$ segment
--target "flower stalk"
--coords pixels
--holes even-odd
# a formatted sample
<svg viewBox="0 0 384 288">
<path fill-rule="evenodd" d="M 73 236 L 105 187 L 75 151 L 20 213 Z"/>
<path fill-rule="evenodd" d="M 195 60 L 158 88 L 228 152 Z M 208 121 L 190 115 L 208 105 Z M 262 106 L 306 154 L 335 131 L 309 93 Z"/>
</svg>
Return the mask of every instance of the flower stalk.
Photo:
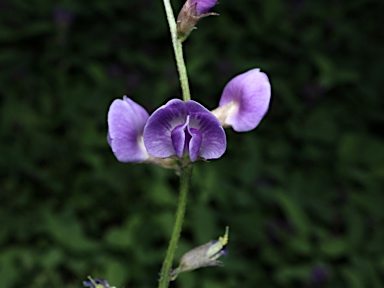
<svg viewBox="0 0 384 288">
<path fill-rule="evenodd" d="M 228 226 L 224 236 L 197 247 L 184 254 L 178 267 L 171 271 L 174 255 L 177 248 L 182 228 L 191 178 L 193 163 L 198 160 L 219 159 L 226 151 L 226 136 L 223 128 L 231 127 L 238 132 L 245 132 L 253 129 L 257 126 L 268 110 L 271 93 L 271 88 L 267 75 L 256 68 L 239 75 L 232 79 L 225 87 L 218 108 L 211 112 L 203 106 L 191 98 L 186 67 L 183 56 L 182 43 L 193 29 L 199 19 L 211 15 L 218 15 L 208 11 L 217 4 L 217 0 L 186 0 L 176 23 L 170 0 L 163 0 L 171 35 L 172 43 L 182 91 L 183 101 L 179 99 L 173 99 L 157 109 L 150 115 L 144 108 L 127 97 L 113 101 L 108 112 L 108 129 L 107 140 L 115 156 L 120 162 L 151 163 L 167 168 L 175 169 L 180 174 L 180 192 L 173 230 L 161 271 L 158 288 L 167 288 L 170 281 L 175 280 L 179 273 L 193 270 L 203 267 L 223 265 L 217 259 L 226 254 L 226 246 L 228 242 Z M 83 283 L 86 287 L 110 287 L 106 280 L 90 278 Z"/>
<path fill-rule="evenodd" d="M 192 165 L 187 165 L 186 167 L 182 168 L 180 178 L 180 191 L 178 205 L 177 209 L 175 222 L 171 238 L 161 271 L 160 276 L 159 284 L 158 288 L 167 288 L 169 284 L 171 276 L 170 274 L 174 256 L 177 246 L 181 231 L 185 213 L 186 205 L 192 171 Z"/>
<path fill-rule="evenodd" d="M 180 179 L 180 192 L 175 222 L 171 238 L 160 274 L 159 284 L 158 288 L 167 288 L 170 281 L 170 274 L 173 262 L 175 251 L 177 247 L 182 228 L 186 206 L 188 193 L 192 171 L 192 165 L 188 165 L 181 168 Z M 170 0 L 163 0 L 167 19 L 169 25 L 174 53 L 177 67 L 179 75 L 179 79 L 181 84 L 183 100 L 186 101 L 191 100 L 190 92 L 187 73 L 183 55 L 182 44 L 178 37 L 177 30 L 177 26 Z"/>
<path fill-rule="evenodd" d="M 186 101 L 191 100 L 190 92 L 187 73 L 183 55 L 182 44 L 181 40 L 178 39 L 177 26 L 172 7 L 169 0 L 163 0 L 167 19 L 169 25 L 174 53 L 180 81 L 182 90 L 183 100 Z"/>
</svg>

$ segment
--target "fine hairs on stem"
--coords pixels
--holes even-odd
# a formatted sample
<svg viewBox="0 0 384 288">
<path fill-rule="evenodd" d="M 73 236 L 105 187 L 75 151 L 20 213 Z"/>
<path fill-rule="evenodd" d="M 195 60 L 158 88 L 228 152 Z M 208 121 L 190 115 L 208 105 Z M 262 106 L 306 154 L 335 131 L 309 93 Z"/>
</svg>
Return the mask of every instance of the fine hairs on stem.
<svg viewBox="0 0 384 288">
<path fill-rule="evenodd" d="M 163 0 L 167 19 L 169 25 L 174 53 L 180 81 L 182 90 L 183 99 L 184 101 L 191 100 L 190 92 L 187 73 L 185 63 L 183 56 L 182 44 L 180 40 L 178 39 L 176 22 L 172 8 L 169 0 Z"/>
<path fill-rule="evenodd" d="M 170 281 L 170 274 L 175 253 L 182 228 L 186 205 L 189 187 L 192 171 L 192 165 L 188 165 L 182 168 L 180 176 L 180 192 L 175 222 L 171 238 L 161 270 L 159 284 L 158 288 L 167 288 Z M 183 100 L 186 101 L 191 99 L 187 73 L 183 55 L 182 44 L 177 35 L 177 26 L 171 5 L 169 0 L 163 0 L 167 18 L 169 24 L 173 47 L 182 90 Z"/>
<path fill-rule="evenodd" d="M 178 242 L 182 228 L 187 200 L 190 182 L 192 171 L 192 165 L 188 165 L 181 171 L 180 180 L 180 192 L 175 222 L 171 238 L 165 259 L 161 270 L 159 284 L 158 288 L 167 288 L 170 280 L 170 274 L 175 251 L 177 247 Z"/>
</svg>

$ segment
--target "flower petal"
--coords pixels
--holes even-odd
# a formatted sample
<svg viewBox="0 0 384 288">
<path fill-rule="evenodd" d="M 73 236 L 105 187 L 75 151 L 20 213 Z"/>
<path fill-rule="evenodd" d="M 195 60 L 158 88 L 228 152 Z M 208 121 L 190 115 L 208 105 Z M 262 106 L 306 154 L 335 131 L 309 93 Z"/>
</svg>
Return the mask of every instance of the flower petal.
<svg viewBox="0 0 384 288">
<path fill-rule="evenodd" d="M 188 131 L 191 136 L 191 137 L 188 148 L 191 162 L 197 161 L 196 160 L 199 154 L 201 148 L 202 138 L 202 133 L 198 130 L 193 128 L 189 128 Z"/>
<path fill-rule="evenodd" d="M 196 9 L 196 13 L 200 15 L 201 14 L 207 13 L 217 4 L 217 0 L 190 0 L 190 5 L 193 6 L 196 2 L 197 4 Z"/>
<path fill-rule="evenodd" d="M 177 154 L 172 141 L 172 132 L 177 126 L 185 124 L 187 115 L 184 102 L 178 99 L 172 99 L 164 105 L 156 110 L 149 118 L 144 128 L 144 144 L 149 154 L 156 157 L 164 158 L 172 156 Z"/>
<path fill-rule="evenodd" d="M 176 153 L 179 158 L 182 158 L 185 148 L 186 138 L 185 128 L 188 126 L 189 122 L 189 114 L 186 119 L 186 122 L 182 125 L 177 126 L 171 133 L 171 137 L 174 150 L 175 148 Z"/>
<path fill-rule="evenodd" d="M 240 132 L 250 131 L 256 127 L 267 112 L 269 105 L 271 94 L 271 88 L 269 80 L 266 74 L 260 71 L 260 69 L 252 69 L 233 78 L 225 87 L 220 101 L 219 106 L 230 105 L 231 101 L 235 105 L 236 109 L 231 108 L 224 123 L 232 126 L 235 131 Z"/>
<path fill-rule="evenodd" d="M 108 132 L 107 139 L 117 159 L 122 162 L 140 162 L 145 160 L 149 157 L 142 142 L 142 135 L 145 124 L 149 116 L 145 109 L 130 99 L 124 96 L 123 100 L 118 99 L 114 100 L 110 107 L 108 114 Z"/>
<path fill-rule="evenodd" d="M 226 149 L 226 136 L 224 130 L 222 126 L 218 120 L 210 111 L 200 104 L 192 100 L 186 102 L 187 109 L 190 116 L 190 120 L 189 127 L 192 132 L 194 129 L 198 130 L 201 136 L 201 141 L 200 148 L 198 156 L 199 156 L 205 159 L 216 159 L 221 157 L 224 153 Z M 191 134 L 192 137 L 190 145 L 190 154 L 197 146 L 197 138 L 193 141 L 193 135 Z M 191 159 L 192 162 L 192 156 Z"/>
</svg>

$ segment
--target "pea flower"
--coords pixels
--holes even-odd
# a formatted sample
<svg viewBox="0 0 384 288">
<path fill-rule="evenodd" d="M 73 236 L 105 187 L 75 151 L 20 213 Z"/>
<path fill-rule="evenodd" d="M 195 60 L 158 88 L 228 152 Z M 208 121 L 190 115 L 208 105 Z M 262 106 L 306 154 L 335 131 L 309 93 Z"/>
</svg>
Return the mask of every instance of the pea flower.
<svg viewBox="0 0 384 288">
<path fill-rule="evenodd" d="M 192 163 L 199 158 L 206 159 L 216 159 L 222 156 L 226 149 L 226 138 L 225 133 L 220 123 L 212 113 L 200 104 L 192 100 L 186 101 L 185 102 L 178 99 L 172 99 L 163 106 L 157 109 L 149 118 L 144 128 L 144 144 L 149 154 L 155 157 L 162 158 L 166 158 L 176 156 L 180 159 L 187 155 Z"/>
<path fill-rule="evenodd" d="M 212 112 L 219 120 L 224 127 L 231 127 L 238 132 L 244 132 L 252 130 L 258 125 L 268 110 L 271 96 L 271 86 L 267 75 L 256 68 L 248 71 L 233 78 L 232 80 L 228 82 L 224 89 L 219 103 L 219 107 Z"/>
<path fill-rule="evenodd" d="M 213 15 L 219 15 L 209 11 L 217 4 L 217 0 L 187 0 L 183 6 L 178 16 L 177 21 L 177 28 L 178 34 L 180 39 L 185 40 L 194 28 L 198 21 L 202 18 Z"/>
<path fill-rule="evenodd" d="M 225 249 L 228 242 L 229 236 L 229 227 L 226 227 L 225 235 L 217 240 L 212 240 L 205 244 L 197 247 L 191 250 L 182 256 L 179 266 L 171 271 L 171 280 L 175 280 L 179 273 L 193 270 L 204 267 L 213 266 L 223 266 L 222 262 L 217 260 L 220 257 L 227 254 L 226 249 Z"/>
<path fill-rule="evenodd" d="M 192 163 L 199 158 L 204 159 L 215 159 L 221 157 L 226 149 L 226 138 L 225 133 L 220 123 L 212 113 L 200 104 L 191 100 L 186 102 L 176 99 L 170 101 L 158 109 L 150 116 L 144 108 L 124 95 L 123 100 L 119 99 L 114 100 L 110 107 L 108 114 L 108 132 L 107 139 L 110 146 L 117 159 L 122 162 L 140 162 L 153 163 L 168 168 L 175 168 L 176 160 L 182 158 L 189 158 Z"/>
</svg>

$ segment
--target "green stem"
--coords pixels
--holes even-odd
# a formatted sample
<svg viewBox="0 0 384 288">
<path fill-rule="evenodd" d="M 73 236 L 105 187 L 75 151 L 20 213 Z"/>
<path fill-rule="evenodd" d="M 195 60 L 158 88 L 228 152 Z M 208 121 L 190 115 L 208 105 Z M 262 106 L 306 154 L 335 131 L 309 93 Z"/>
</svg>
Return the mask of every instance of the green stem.
<svg viewBox="0 0 384 288">
<path fill-rule="evenodd" d="M 175 222 L 171 238 L 161 271 L 159 283 L 159 288 L 167 288 L 170 281 L 170 274 L 175 253 L 182 228 L 186 206 L 189 187 L 192 171 L 192 165 L 188 165 L 182 168 L 180 178 L 180 192 Z M 182 44 L 177 35 L 177 26 L 171 5 L 169 0 L 163 0 L 171 34 L 172 44 L 174 52 L 182 90 L 183 100 L 186 101 L 191 99 L 187 73 L 183 55 Z"/>
<path fill-rule="evenodd" d="M 187 73 L 185 64 L 183 56 L 182 43 L 178 38 L 177 31 L 177 26 L 173 11 L 169 0 L 163 0 L 165 8 L 166 14 L 170 29 L 172 41 L 173 49 L 174 50 L 177 67 L 179 73 L 179 77 L 181 85 L 183 97 L 183 100 L 186 101 L 191 99 Z"/>
<path fill-rule="evenodd" d="M 161 271 L 160 276 L 159 284 L 158 288 L 167 288 L 169 284 L 170 280 L 170 274 L 172 266 L 175 250 L 176 250 L 182 227 L 185 211 L 186 206 L 189 187 L 192 171 L 192 164 L 182 168 L 180 179 L 180 191 L 178 205 L 177 209 L 175 222 L 171 238 Z"/>
</svg>

